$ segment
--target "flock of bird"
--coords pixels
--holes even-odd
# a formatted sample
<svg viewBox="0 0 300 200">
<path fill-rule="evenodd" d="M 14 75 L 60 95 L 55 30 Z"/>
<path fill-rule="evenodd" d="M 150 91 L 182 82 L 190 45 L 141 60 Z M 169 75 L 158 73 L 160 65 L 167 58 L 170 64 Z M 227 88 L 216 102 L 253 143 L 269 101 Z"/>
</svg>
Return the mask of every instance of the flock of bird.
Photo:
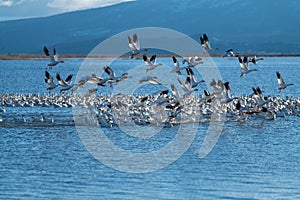
<svg viewBox="0 0 300 200">
<path fill-rule="evenodd" d="M 191 56 L 182 60 L 182 67 L 176 57 L 172 55 L 172 59 L 175 68 L 169 72 L 178 74 L 177 80 L 179 85 L 183 90 L 183 94 L 180 94 L 174 83 L 170 85 L 171 90 L 163 90 L 151 95 L 144 94 L 136 95 L 110 95 L 96 94 L 98 87 L 104 87 L 109 84 L 111 88 L 113 85 L 132 77 L 127 72 L 117 76 L 110 66 L 104 66 L 103 69 L 108 77 L 99 77 L 94 73 L 83 78 L 75 84 L 72 82 L 73 74 L 68 75 L 64 81 L 58 72 L 55 77 L 58 83 L 48 71 L 45 71 L 45 82 L 48 86 L 46 90 L 49 91 L 49 95 L 1 95 L 2 105 L 1 112 L 6 112 L 5 107 L 30 107 L 37 106 L 70 107 L 79 107 L 86 108 L 85 117 L 80 117 L 81 120 L 90 121 L 97 125 L 105 126 L 107 125 L 112 126 L 124 123 L 128 124 L 132 123 L 141 125 L 150 124 L 162 125 L 167 123 L 172 125 L 182 123 L 190 123 L 205 122 L 210 120 L 213 114 L 221 115 L 225 114 L 225 119 L 214 119 L 214 120 L 237 121 L 241 122 L 253 118 L 276 119 L 276 117 L 283 117 L 287 115 L 294 115 L 299 116 L 300 112 L 300 100 L 296 98 L 287 98 L 264 96 L 260 87 L 252 88 L 253 94 L 239 96 L 232 96 L 229 82 L 224 82 L 221 80 L 210 80 L 210 92 L 204 89 L 203 94 L 194 93 L 200 84 L 209 80 L 197 80 L 193 67 L 203 63 L 201 56 Z M 131 50 L 130 59 L 142 59 L 146 65 L 145 74 L 163 65 L 160 63 L 156 63 L 156 55 L 146 56 L 147 49 L 141 48 L 137 34 L 133 34 L 132 38 L 128 35 L 128 44 Z M 236 57 L 242 70 L 240 76 L 241 77 L 258 70 L 249 68 L 249 63 L 257 64 L 262 58 L 242 56 L 238 53 L 229 48 L 222 57 Z M 48 64 L 50 71 L 52 67 L 65 62 L 59 59 L 55 47 L 52 55 L 46 46 L 42 50 L 49 59 L 50 63 Z M 212 48 L 207 35 L 204 34 L 199 38 L 204 51 L 210 52 L 218 48 Z M 147 83 L 161 85 L 157 77 L 148 75 L 137 82 L 141 84 Z M 278 91 L 279 92 L 294 84 L 286 84 L 283 79 L 280 73 L 276 72 L 277 79 L 279 84 Z M 96 85 L 97 89 L 89 89 L 86 94 L 72 94 L 86 84 Z M 60 94 L 50 94 L 50 92 L 60 86 Z M 184 70 L 186 73 L 185 82 L 180 78 L 183 74 Z M 25 116 L 22 116 L 23 123 L 27 122 Z M 53 115 L 51 115 L 51 122 L 54 123 Z M 71 94 L 63 94 L 67 91 L 71 91 Z M 40 119 L 44 122 L 44 113 Z"/>
</svg>

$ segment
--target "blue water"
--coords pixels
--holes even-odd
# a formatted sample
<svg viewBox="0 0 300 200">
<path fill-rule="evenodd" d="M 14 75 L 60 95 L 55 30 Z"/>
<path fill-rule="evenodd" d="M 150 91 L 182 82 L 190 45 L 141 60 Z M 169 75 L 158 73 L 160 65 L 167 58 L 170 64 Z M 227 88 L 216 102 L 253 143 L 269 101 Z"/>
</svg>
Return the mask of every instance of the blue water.
<svg viewBox="0 0 300 200">
<path fill-rule="evenodd" d="M 289 116 L 272 121 L 260 120 L 249 120 L 244 123 L 226 122 L 219 140 L 211 152 L 204 159 L 199 159 L 198 154 L 208 128 L 208 124 L 201 124 L 189 149 L 177 160 L 161 170 L 142 174 L 122 172 L 106 166 L 93 157 L 82 143 L 72 120 L 72 108 L 37 107 L 29 108 L 19 108 L 7 107 L 5 113 L 0 113 L 5 123 L 0 124 L 0 199 L 27 199 L 201 199 L 300 199 L 300 139 L 299 132 L 300 128 L 299 117 L 295 116 Z M 284 58 L 266 58 L 257 65 L 258 72 L 254 72 L 240 78 L 240 68 L 237 60 L 214 58 L 224 81 L 229 81 L 233 95 L 252 94 L 251 87 L 261 87 L 266 95 L 276 96 L 278 87 L 275 72 L 280 71 L 286 82 L 295 84 L 279 94 L 284 97 L 289 96 L 300 97 L 299 84 L 299 66 L 300 58 L 294 57 Z M 0 93 L 18 94 L 29 93 L 45 93 L 44 75 L 46 60 L 25 61 L 0 61 L 1 86 Z M 156 150 L 172 139 L 178 130 L 176 126 L 163 129 L 159 136 L 146 140 L 138 140 L 122 135 L 117 128 L 103 128 L 110 139 L 123 148 L 131 148 L 137 151 L 149 150 Z M 64 78 L 70 73 L 76 74 L 81 64 L 82 59 L 68 59 L 64 64 L 52 69 L 50 73 L 54 75 L 58 71 Z M 140 61 L 121 60 L 112 65 L 117 74 L 124 73 Z M 45 113 L 45 117 L 47 121 L 51 112 L 56 120 L 53 126 L 45 126 L 37 121 L 41 112 Z M 33 123 L 22 124 L 22 113 Z M 157 59 L 172 66 L 171 60 L 164 58 Z M 106 87 L 102 92 L 109 92 L 110 88 Z M 199 92 L 207 87 L 202 85 Z M 58 88 L 54 93 L 60 93 Z"/>
</svg>

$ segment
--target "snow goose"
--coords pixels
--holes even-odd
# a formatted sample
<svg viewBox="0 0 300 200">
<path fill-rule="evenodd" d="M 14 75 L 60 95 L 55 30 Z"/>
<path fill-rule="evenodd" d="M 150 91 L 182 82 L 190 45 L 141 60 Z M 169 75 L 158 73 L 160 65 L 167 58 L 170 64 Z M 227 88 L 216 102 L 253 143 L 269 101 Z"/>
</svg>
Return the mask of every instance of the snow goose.
<svg viewBox="0 0 300 200">
<path fill-rule="evenodd" d="M 157 67 L 163 65 L 159 63 L 160 64 L 155 64 L 156 56 L 157 55 L 152 55 L 150 59 L 150 61 L 145 54 L 144 56 L 143 54 L 143 59 L 147 67 L 146 72 L 146 73 L 151 70 L 153 70 Z"/>
<path fill-rule="evenodd" d="M 162 84 L 158 81 L 156 76 L 148 76 L 146 77 L 142 78 L 144 79 L 139 80 L 139 84 L 143 84 L 144 82 L 148 82 L 154 84 L 160 85 Z"/>
<path fill-rule="evenodd" d="M 204 80 L 199 80 L 201 81 L 197 82 L 196 77 L 192 69 L 190 68 L 186 68 L 187 73 L 190 78 L 190 83 L 192 88 L 193 88 L 197 87 L 200 83 L 205 82 Z"/>
<path fill-rule="evenodd" d="M 49 91 L 49 95 L 50 93 L 50 91 L 56 88 L 57 86 L 58 88 L 58 85 L 54 83 L 54 79 L 53 78 L 48 71 L 45 71 L 45 77 L 46 75 L 45 82 L 46 83 L 50 86 L 46 89 Z"/>
<path fill-rule="evenodd" d="M 253 71 L 257 71 L 257 69 L 249 69 L 248 66 L 248 59 L 245 55 L 243 59 L 239 56 L 238 59 L 240 64 L 240 68 L 241 67 L 243 71 L 241 72 L 240 77 L 241 77 Z"/>
<path fill-rule="evenodd" d="M 65 80 L 65 81 L 61 78 L 59 73 L 57 73 L 56 76 L 57 79 L 59 84 L 62 88 L 60 91 L 60 93 L 64 93 L 66 91 L 71 89 L 72 87 L 73 89 L 74 84 L 73 86 L 72 81 L 73 74 L 68 75 L 66 79 Z"/>
<path fill-rule="evenodd" d="M 132 52 L 131 57 L 130 55 L 131 60 L 132 58 L 136 58 L 136 56 L 137 56 L 143 51 L 147 51 L 147 49 L 142 49 L 141 50 L 140 45 L 137 34 L 133 34 L 132 40 L 130 36 L 128 36 L 128 44 Z"/>
<path fill-rule="evenodd" d="M 44 45 L 43 50 L 45 55 L 49 57 L 49 59 L 50 63 L 46 65 L 49 66 L 51 69 L 53 65 L 54 66 L 55 66 L 60 63 L 64 63 L 64 61 L 63 60 L 59 60 L 58 57 L 58 55 L 55 48 L 53 50 L 53 55 L 51 55 L 47 47 L 45 46 Z"/>
<path fill-rule="evenodd" d="M 278 92 L 280 92 L 285 89 L 289 86 L 291 86 L 294 84 L 285 84 L 285 83 L 282 77 L 281 78 L 281 74 L 277 71 L 276 73 L 277 77 L 277 80 L 279 85 Z"/>
</svg>

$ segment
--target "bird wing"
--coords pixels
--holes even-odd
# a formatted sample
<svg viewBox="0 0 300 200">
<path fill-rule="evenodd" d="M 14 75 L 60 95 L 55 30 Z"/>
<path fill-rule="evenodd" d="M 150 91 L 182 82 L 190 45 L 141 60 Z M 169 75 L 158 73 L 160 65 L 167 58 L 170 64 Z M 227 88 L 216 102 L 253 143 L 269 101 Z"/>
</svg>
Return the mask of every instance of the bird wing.
<svg viewBox="0 0 300 200">
<path fill-rule="evenodd" d="M 239 62 L 240 64 L 240 68 L 241 66 L 242 70 L 247 71 L 248 69 L 248 68 L 244 62 L 243 61 L 241 57 L 238 57 Z"/>
<path fill-rule="evenodd" d="M 201 45 L 204 45 L 205 42 L 203 38 L 202 37 L 201 35 L 200 38 Z"/>
<path fill-rule="evenodd" d="M 50 54 L 48 49 L 45 45 L 43 48 L 44 53 L 46 56 L 50 56 Z"/>
<path fill-rule="evenodd" d="M 68 75 L 68 76 L 65 80 L 65 81 L 69 86 L 71 83 L 71 79 L 72 81 L 73 74 L 72 74 Z"/>
<path fill-rule="evenodd" d="M 280 85 L 284 85 L 285 84 L 282 78 L 280 73 L 278 72 L 276 72 L 278 83 Z"/>
<path fill-rule="evenodd" d="M 179 78 L 177 79 L 179 83 L 181 88 L 185 91 L 188 91 L 188 87 L 187 89 L 186 84 L 183 84 L 181 80 Z M 187 78 L 188 78 L 188 77 L 187 76 Z"/>
<path fill-rule="evenodd" d="M 108 74 L 110 78 L 115 79 L 115 74 L 113 70 L 108 66 L 105 66 L 104 69 L 104 71 Z"/>
<path fill-rule="evenodd" d="M 53 81 L 53 78 L 49 72 L 47 71 L 45 71 L 45 75 L 47 79 L 51 80 L 52 79 Z"/>
<path fill-rule="evenodd" d="M 173 96 L 176 96 L 174 97 L 179 98 L 179 93 L 177 89 L 174 84 L 171 84 L 171 88 Z"/>
<path fill-rule="evenodd" d="M 134 34 L 133 37 L 133 43 L 136 48 L 136 50 L 140 50 L 140 45 L 137 34 Z"/>
<path fill-rule="evenodd" d="M 152 55 L 150 59 L 150 62 L 154 64 L 156 59 L 156 55 Z"/>
<path fill-rule="evenodd" d="M 66 84 L 65 81 L 63 79 L 62 80 L 59 74 L 60 73 L 57 73 L 56 75 L 57 81 L 58 79 L 59 85 L 60 85 L 64 87 L 68 86 L 67 82 Z"/>
<path fill-rule="evenodd" d="M 56 49 L 54 47 L 53 52 L 53 57 L 54 61 L 58 61 L 58 55 Z"/>
<path fill-rule="evenodd" d="M 206 33 L 204 33 L 203 36 L 204 41 L 207 42 L 209 41 L 208 36 L 207 37 Z"/>
<path fill-rule="evenodd" d="M 46 83 L 51 87 L 57 86 L 54 84 L 54 79 L 53 78 L 48 71 L 45 71 L 45 77 L 46 75 L 45 83 Z"/>
<path fill-rule="evenodd" d="M 135 45 L 132 41 L 129 35 L 128 37 L 128 44 L 131 50 L 133 51 L 137 51 L 137 49 Z"/>
<path fill-rule="evenodd" d="M 244 63 L 248 63 L 248 57 L 246 56 L 244 56 L 243 61 Z"/>
<path fill-rule="evenodd" d="M 148 59 L 146 55 L 143 55 L 143 59 L 146 65 L 148 66 L 152 66 L 152 64 Z"/>
<path fill-rule="evenodd" d="M 180 69 L 179 63 L 176 58 L 177 57 L 172 56 L 174 57 L 172 57 L 174 65 L 176 69 Z"/>
</svg>

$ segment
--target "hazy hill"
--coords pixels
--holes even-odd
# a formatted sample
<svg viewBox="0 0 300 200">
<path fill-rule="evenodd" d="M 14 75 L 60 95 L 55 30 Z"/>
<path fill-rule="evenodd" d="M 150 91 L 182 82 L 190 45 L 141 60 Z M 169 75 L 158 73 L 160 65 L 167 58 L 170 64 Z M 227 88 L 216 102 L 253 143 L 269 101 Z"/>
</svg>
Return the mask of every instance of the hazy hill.
<svg viewBox="0 0 300 200">
<path fill-rule="evenodd" d="M 242 52 L 291 53 L 300 53 L 300 26 L 298 26 L 298 21 L 300 17 L 300 2 L 296 0 L 285 1 L 283 0 L 272 1 L 262 0 L 229 0 L 225 1 L 209 0 L 167 0 L 163 1 L 159 0 L 138 0 L 134 2 L 123 3 L 107 7 L 73 12 L 47 17 L 8 21 L 0 22 L 0 54 L 35 53 L 42 53 L 42 46 L 46 44 L 49 46 L 55 45 L 59 50 L 59 54 L 65 54 L 78 53 L 83 54 L 87 53 L 101 41 L 119 32 L 134 28 L 150 26 L 169 28 L 180 31 L 193 37 L 198 40 L 201 33 L 206 32 L 209 36 L 213 45 L 219 47 L 222 51 L 228 48 L 234 48 Z"/>
</svg>

